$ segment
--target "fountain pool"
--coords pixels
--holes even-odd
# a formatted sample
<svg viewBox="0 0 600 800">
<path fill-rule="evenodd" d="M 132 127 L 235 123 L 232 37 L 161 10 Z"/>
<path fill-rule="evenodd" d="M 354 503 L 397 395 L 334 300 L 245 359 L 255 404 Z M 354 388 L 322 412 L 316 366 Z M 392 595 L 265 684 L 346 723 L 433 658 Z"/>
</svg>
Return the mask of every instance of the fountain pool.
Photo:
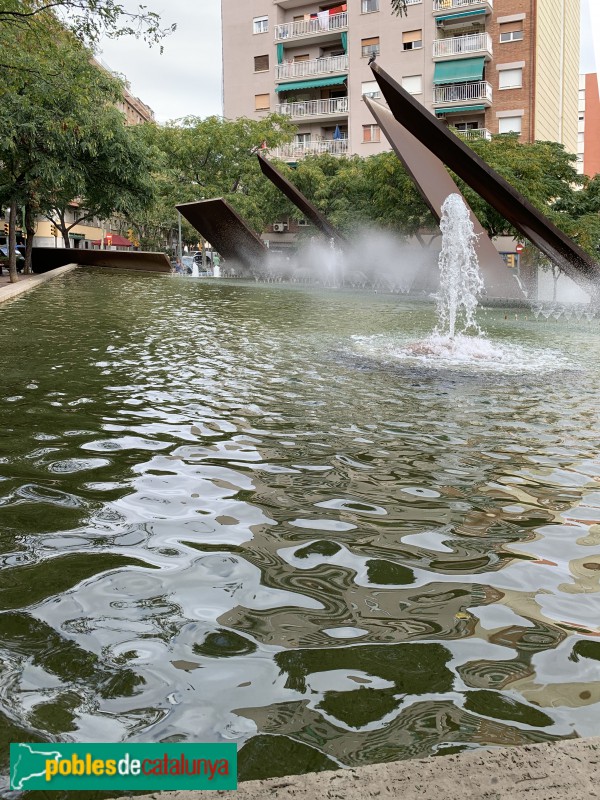
<svg viewBox="0 0 600 800">
<path fill-rule="evenodd" d="M 44 738 L 83 741 L 238 741 L 241 778 L 259 777 L 600 733 L 600 468 L 598 422 L 600 406 L 600 330 L 595 320 L 537 320 L 526 312 L 479 311 L 489 346 L 503 358 L 421 354 L 406 346 L 435 328 L 434 307 L 389 295 L 276 286 L 81 271 L 62 277 L 1 308 L 0 595 L 0 740 Z"/>
</svg>

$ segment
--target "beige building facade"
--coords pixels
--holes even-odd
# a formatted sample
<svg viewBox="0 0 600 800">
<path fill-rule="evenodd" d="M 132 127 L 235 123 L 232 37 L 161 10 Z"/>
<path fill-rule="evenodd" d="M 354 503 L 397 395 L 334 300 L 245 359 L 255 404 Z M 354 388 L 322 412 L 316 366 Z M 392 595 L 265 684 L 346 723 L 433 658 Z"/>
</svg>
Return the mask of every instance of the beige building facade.
<svg viewBox="0 0 600 800">
<path fill-rule="evenodd" d="M 307 154 L 325 152 L 366 156 L 390 149 L 362 99 L 365 94 L 380 97 L 368 63 L 371 55 L 431 112 L 469 137 L 515 132 L 525 141 L 547 139 L 563 143 L 570 152 L 577 153 L 579 66 L 579 3 L 574 0 L 407 0 L 407 15 L 393 15 L 390 0 L 351 0 L 325 3 L 287 0 L 222 0 L 224 81 L 224 117 L 260 118 L 274 111 L 288 116 L 299 127 L 294 142 L 274 154 L 293 162 Z"/>
</svg>

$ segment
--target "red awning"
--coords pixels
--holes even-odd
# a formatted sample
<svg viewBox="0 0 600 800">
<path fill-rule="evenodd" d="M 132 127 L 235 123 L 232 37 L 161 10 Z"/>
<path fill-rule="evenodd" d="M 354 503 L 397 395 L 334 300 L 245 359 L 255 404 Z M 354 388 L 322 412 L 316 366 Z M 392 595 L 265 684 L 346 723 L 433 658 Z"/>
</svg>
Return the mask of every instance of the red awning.
<svg viewBox="0 0 600 800">
<path fill-rule="evenodd" d="M 112 234 L 112 237 L 108 236 L 104 237 L 104 243 L 106 247 L 112 246 L 119 247 L 133 247 L 132 242 L 125 238 L 117 234 Z M 101 246 L 101 240 L 100 239 L 92 241 L 92 245 L 97 246 Z"/>
</svg>

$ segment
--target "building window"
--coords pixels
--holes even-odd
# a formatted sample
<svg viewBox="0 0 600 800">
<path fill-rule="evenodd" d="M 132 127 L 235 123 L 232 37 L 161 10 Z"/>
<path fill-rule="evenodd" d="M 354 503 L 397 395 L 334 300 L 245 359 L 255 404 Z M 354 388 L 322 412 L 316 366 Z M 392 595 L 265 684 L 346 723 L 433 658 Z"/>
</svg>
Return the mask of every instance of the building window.
<svg viewBox="0 0 600 800">
<path fill-rule="evenodd" d="M 363 143 L 380 142 L 380 129 L 378 125 L 362 125 L 363 135 Z"/>
<path fill-rule="evenodd" d="M 521 133 L 522 127 L 522 116 L 516 116 L 514 117 L 504 117 L 499 119 L 499 134 L 514 133 Z"/>
<path fill-rule="evenodd" d="M 402 37 L 403 51 L 418 49 L 422 48 L 422 30 L 415 30 L 402 33 Z"/>
<path fill-rule="evenodd" d="M 462 131 L 466 131 L 475 130 L 479 129 L 479 125 L 478 122 L 458 122 L 452 126 L 457 130 Z"/>
<path fill-rule="evenodd" d="M 268 32 L 268 16 L 261 17 L 253 18 L 253 33 L 256 34 L 264 33 Z"/>
<path fill-rule="evenodd" d="M 379 0 L 362 0 L 361 10 L 363 14 L 375 12 L 379 11 Z"/>
<path fill-rule="evenodd" d="M 380 51 L 380 41 L 379 37 L 372 37 L 372 38 L 361 39 L 362 57 L 369 57 L 373 55 L 379 55 Z"/>
<path fill-rule="evenodd" d="M 524 39 L 523 21 L 508 22 L 500 24 L 500 42 L 503 43 L 507 42 L 520 41 Z"/>
<path fill-rule="evenodd" d="M 381 94 L 379 86 L 377 81 L 362 82 L 362 95 L 367 96 L 373 98 L 380 98 Z"/>
<path fill-rule="evenodd" d="M 269 71 L 269 55 L 254 56 L 254 71 L 257 72 Z"/>
<path fill-rule="evenodd" d="M 422 75 L 416 75 L 412 76 L 404 76 L 402 79 L 402 86 L 405 90 L 411 94 L 419 94 L 423 92 L 422 83 Z"/>
<path fill-rule="evenodd" d="M 515 69 L 499 70 L 499 88 L 503 89 L 522 88 L 523 82 L 523 68 L 517 68 Z"/>
<path fill-rule="evenodd" d="M 255 110 L 257 111 L 270 110 L 270 94 L 259 94 L 255 96 Z"/>
</svg>

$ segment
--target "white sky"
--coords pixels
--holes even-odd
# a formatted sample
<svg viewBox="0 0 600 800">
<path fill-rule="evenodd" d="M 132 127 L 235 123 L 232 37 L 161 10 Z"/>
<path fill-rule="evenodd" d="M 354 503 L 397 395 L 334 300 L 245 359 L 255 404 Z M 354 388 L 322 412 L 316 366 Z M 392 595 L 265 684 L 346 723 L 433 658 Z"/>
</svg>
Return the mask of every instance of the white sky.
<svg viewBox="0 0 600 800">
<path fill-rule="evenodd" d="M 104 41 L 99 55 L 112 70 L 124 74 L 130 82 L 132 93 L 153 108 L 159 123 L 191 114 L 204 117 L 221 113 L 222 106 L 221 45 L 221 31 L 220 0 L 145 0 L 150 9 L 161 14 L 165 23 L 177 22 L 178 30 L 164 41 L 164 51 L 161 55 L 157 46 L 151 48 L 131 38 Z M 582 41 L 581 64 L 582 72 L 596 72 L 595 64 L 600 60 L 600 0 L 582 0 Z M 139 4 L 133 0 L 125 0 L 124 5 L 131 10 Z M 596 61 L 594 57 L 593 38 L 596 43 Z"/>
</svg>

